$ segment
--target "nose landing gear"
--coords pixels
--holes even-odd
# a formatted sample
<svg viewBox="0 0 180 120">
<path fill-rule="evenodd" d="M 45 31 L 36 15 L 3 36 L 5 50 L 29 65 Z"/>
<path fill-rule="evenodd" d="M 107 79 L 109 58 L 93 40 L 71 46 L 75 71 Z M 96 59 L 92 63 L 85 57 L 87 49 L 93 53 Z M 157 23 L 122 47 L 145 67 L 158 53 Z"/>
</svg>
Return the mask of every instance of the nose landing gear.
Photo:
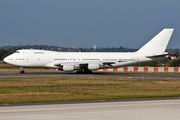
<svg viewBox="0 0 180 120">
<path fill-rule="evenodd" d="M 25 70 L 24 72 L 23 67 L 20 67 L 20 71 L 21 69 L 20 73 L 25 73 Z"/>
</svg>

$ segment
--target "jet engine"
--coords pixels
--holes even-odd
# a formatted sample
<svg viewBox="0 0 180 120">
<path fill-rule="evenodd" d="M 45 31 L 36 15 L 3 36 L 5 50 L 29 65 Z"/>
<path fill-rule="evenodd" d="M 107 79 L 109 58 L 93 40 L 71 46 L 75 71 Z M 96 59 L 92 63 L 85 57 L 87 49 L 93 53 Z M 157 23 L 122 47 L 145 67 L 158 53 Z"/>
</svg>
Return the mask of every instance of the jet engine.
<svg viewBox="0 0 180 120">
<path fill-rule="evenodd" d="M 99 64 L 95 63 L 89 63 L 88 65 L 88 69 L 91 70 L 98 70 L 99 68 Z"/>
<path fill-rule="evenodd" d="M 74 66 L 72 65 L 63 65 L 63 71 L 73 71 L 74 70 Z"/>
</svg>

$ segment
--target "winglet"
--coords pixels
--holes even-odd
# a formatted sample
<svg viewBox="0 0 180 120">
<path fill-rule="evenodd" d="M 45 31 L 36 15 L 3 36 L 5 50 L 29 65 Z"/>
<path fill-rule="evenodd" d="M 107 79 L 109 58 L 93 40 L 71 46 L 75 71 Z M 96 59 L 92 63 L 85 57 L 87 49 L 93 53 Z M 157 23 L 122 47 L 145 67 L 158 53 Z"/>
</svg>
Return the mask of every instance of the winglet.
<svg viewBox="0 0 180 120">
<path fill-rule="evenodd" d="M 174 29 L 170 28 L 165 28 L 167 29 L 164 29 L 152 39 L 141 48 L 136 52 L 141 52 L 156 53 L 163 53 L 165 50 L 170 39 Z"/>
</svg>

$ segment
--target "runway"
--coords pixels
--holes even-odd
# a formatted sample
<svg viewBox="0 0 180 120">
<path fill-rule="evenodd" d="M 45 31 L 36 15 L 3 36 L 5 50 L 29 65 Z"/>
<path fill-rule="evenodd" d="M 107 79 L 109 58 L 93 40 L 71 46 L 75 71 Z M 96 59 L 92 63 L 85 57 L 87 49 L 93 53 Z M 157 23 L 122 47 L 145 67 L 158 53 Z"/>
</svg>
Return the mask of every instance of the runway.
<svg viewBox="0 0 180 120">
<path fill-rule="evenodd" d="M 93 72 L 93 74 L 77 74 L 73 72 L 69 73 L 65 72 L 28 72 L 24 74 L 16 73 L 0 73 L 0 78 L 13 78 L 30 77 L 80 77 L 87 78 L 91 77 L 92 79 L 92 77 L 97 78 L 140 78 L 147 79 L 145 78 L 150 79 L 171 79 L 180 80 L 180 74 L 163 74 L 147 73 L 129 73 L 113 72 Z"/>
<path fill-rule="evenodd" d="M 66 120 L 120 120 L 118 119 L 127 120 L 125 119 L 132 120 L 176 120 L 180 119 L 180 99 L 171 99 L 169 100 L 156 100 L 134 101 L 125 101 L 107 102 L 83 103 L 61 104 L 56 104 L 40 105 L 36 105 L 14 106 L 6 106 L 0 107 L 0 118 L 3 120 L 10 120 L 14 119 L 21 120 L 27 119 L 25 120 L 38 120 L 43 119 L 43 120 L 47 119 L 47 120 L 51 119 L 55 120 L 59 119 Z"/>
</svg>

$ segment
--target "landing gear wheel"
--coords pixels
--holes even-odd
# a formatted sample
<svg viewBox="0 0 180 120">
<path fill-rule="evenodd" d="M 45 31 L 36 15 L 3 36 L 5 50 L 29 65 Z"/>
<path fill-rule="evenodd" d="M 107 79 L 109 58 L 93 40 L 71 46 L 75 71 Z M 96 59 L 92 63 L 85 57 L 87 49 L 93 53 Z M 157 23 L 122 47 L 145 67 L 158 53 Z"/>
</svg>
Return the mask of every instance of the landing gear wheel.
<svg viewBox="0 0 180 120">
<path fill-rule="evenodd" d="M 92 74 L 92 71 L 90 70 L 79 70 L 75 72 L 78 74 Z"/>
<path fill-rule="evenodd" d="M 92 72 L 93 71 L 89 70 L 89 74 L 92 74 Z"/>
<path fill-rule="evenodd" d="M 92 74 L 92 71 L 90 70 L 85 70 L 85 72 L 84 70 L 85 74 Z"/>
<path fill-rule="evenodd" d="M 79 70 L 75 72 L 78 74 L 83 74 L 85 72 L 83 70 Z"/>
<path fill-rule="evenodd" d="M 23 70 L 21 70 L 20 73 L 25 73 L 25 71 Z"/>
</svg>

